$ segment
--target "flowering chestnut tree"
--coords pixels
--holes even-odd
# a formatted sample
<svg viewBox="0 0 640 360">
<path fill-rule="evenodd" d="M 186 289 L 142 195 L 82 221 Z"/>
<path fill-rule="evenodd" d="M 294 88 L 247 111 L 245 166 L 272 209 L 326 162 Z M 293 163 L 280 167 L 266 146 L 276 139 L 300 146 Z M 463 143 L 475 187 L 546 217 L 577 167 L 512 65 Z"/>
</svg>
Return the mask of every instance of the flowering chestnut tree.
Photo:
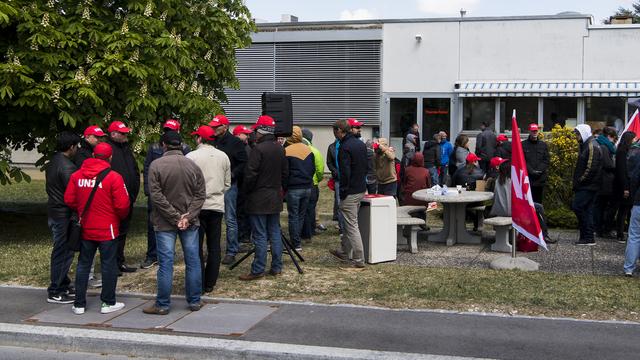
<svg viewBox="0 0 640 360">
<path fill-rule="evenodd" d="M 164 118 L 178 116 L 187 130 L 196 125 L 205 114 L 220 111 L 220 102 L 225 100 L 224 87 L 236 87 L 234 50 L 251 44 L 250 34 L 255 28 L 249 12 L 241 0 L 19 0 L 0 0 L 0 155 L 0 182 L 5 183 L 22 178 L 20 172 L 12 167 L 9 160 L 11 149 L 38 149 L 44 156 L 39 162 L 40 166 L 55 147 L 55 133 L 65 129 L 80 130 L 90 123 L 104 126 L 117 116 L 134 128 L 134 148 L 140 151 Z"/>
</svg>

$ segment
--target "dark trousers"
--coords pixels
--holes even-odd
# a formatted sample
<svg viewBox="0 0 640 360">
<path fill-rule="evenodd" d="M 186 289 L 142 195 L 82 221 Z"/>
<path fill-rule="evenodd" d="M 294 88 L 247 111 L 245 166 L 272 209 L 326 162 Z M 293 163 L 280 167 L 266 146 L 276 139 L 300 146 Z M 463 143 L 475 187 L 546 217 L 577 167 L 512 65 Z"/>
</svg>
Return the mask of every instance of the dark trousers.
<svg viewBox="0 0 640 360">
<path fill-rule="evenodd" d="M 548 236 L 548 227 L 546 221 L 546 217 L 544 213 L 544 208 L 542 204 L 534 202 L 534 207 L 536 211 L 537 217 L 538 218 L 541 229 L 544 236 Z"/>
<path fill-rule="evenodd" d="M 316 210 L 317 204 L 319 197 L 319 190 L 318 186 L 314 186 L 311 190 L 311 195 L 307 207 L 301 234 L 301 239 L 310 239 L 314 235 L 316 222 Z"/>
<path fill-rule="evenodd" d="M 125 258 L 124 251 L 126 243 L 126 239 L 133 212 L 133 204 L 132 202 L 128 216 L 124 219 L 121 222 L 119 230 L 120 231 L 119 235 L 116 240 L 117 240 L 117 262 L 118 268 L 125 263 Z"/>
<path fill-rule="evenodd" d="M 616 199 L 611 195 L 597 195 L 594 207 L 594 224 L 595 230 L 598 235 L 602 235 L 609 232 L 614 228 L 615 220 L 615 213 L 618 207 Z"/>
<path fill-rule="evenodd" d="M 155 232 L 153 226 L 151 219 L 152 204 L 149 198 L 147 205 L 147 246 L 146 259 L 157 261 L 157 249 Z"/>
<path fill-rule="evenodd" d="M 579 241 L 594 241 L 594 237 L 593 210 L 596 198 L 596 191 L 588 190 L 579 190 L 575 192 L 573 201 L 572 208 L 578 220 L 580 236 Z"/>
<path fill-rule="evenodd" d="M 212 288 L 216 285 L 219 274 L 221 258 L 221 247 L 220 243 L 221 235 L 221 225 L 223 216 L 222 212 L 210 210 L 201 210 L 199 217 L 200 222 L 199 235 L 199 251 L 201 264 L 203 284 L 203 288 Z M 205 259 L 204 251 L 205 237 L 206 235 L 206 242 L 207 254 Z"/>
<path fill-rule="evenodd" d="M 536 203 L 542 204 L 543 200 L 544 186 L 531 186 L 531 190 L 533 202 Z"/>
<path fill-rule="evenodd" d="M 102 281 L 101 296 L 101 301 L 109 305 L 114 305 L 116 301 L 117 270 L 116 256 L 118 245 L 117 240 L 101 241 L 94 241 L 82 240 L 80 252 L 77 267 L 75 285 L 76 283 L 76 296 L 74 304 L 77 307 L 86 307 L 86 295 L 90 269 L 97 250 L 99 249 L 100 253 Z"/>
<path fill-rule="evenodd" d="M 377 191 L 378 194 L 385 195 L 394 196 L 394 198 L 397 194 L 397 181 L 396 183 L 395 181 L 387 184 L 378 184 Z"/>
<path fill-rule="evenodd" d="M 627 221 L 629 217 L 632 205 L 628 201 L 627 199 L 620 199 L 616 219 L 616 228 L 617 238 L 621 239 L 624 238 L 624 233 L 626 226 Z"/>
<path fill-rule="evenodd" d="M 68 250 L 67 242 L 70 219 L 66 218 L 56 219 L 52 218 L 48 218 L 48 225 L 53 235 L 53 245 L 50 260 L 50 284 L 48 288 L 48 296 L 56 296 L 67 291 L 71 282 L 68 273 L 74 257 L 73 252 Z"/>
<path fill-rule="evenodd" d="M 367 183 L 367 193 L 370 194 L 376 194 L 377 192 L 378 183 L 376 182 L 372 182 L 374 183 Z"/>
<path fill-rule="evenodd" d="M 239 191 L 237 199 L 237 204 L 236 215 L 238 227 L 238 241 L 242 243 L 251 243 L 251 226 L 249 221 L 248 214 L 246 214 L 245 207 L 246 197 L 242 191 Z"/>
</svg>

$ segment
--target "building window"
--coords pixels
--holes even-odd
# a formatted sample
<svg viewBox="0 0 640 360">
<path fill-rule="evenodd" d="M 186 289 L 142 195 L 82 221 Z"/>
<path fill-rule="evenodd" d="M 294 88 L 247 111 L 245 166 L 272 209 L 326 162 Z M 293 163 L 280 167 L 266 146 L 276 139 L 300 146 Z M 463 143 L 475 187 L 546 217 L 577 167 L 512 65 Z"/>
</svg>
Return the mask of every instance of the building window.
<svg viewBox="0 0 640 360">
<path fill-rule="evenodd" d="M 489 127 L 493 127 L 495 122 L 495 98 L 464 98 L 463 103 L 463 130 L 479 130 L 481 124 L 485 122 Z"/>
<path fill-rule="evenodd" d="M 500 98 L 500 132 L 505 132 L 505 128 L 509 133 L 512 129 L 511 121 L 513 110 L 516 109 L 516 117 L 519 129 L 521 133 L 528 133 L 528 125 L 532 123 L 538 123 L 538 98 L 528 97 L 515 97 L 511 98 Z"/>
<path fill-rule="evenodd" d="M 422 136 L 422 140 L 430 140 L 436 132 L 445 131 L 449 134 L 450 132 L 451 100 L 448 98 L 423 98 L 423 117 Z"/>
<path fill-rule="evenodd" d="M 396 150 L 400 157 L 402 152 L 397 149 L 402 149 L 402 142 L 403 138 L 408 132 L 408 131 L 413 124 L 417 123 L 417 98 L 390 98 L 390 143 Z"/>
<path fill-rule="evenodd" d="M 544 113 L 543 114 L 543 127 L 544 131 L 550 131 L 556 123 L 562 126 L 576 127 L 577 123 L 577 98 L 565 98 L 559 97 L 557 98 L 545 98 L 543 104 Z"/>
<path fill-rule="evenodd" d="M 617 130 L 621 131 L 624 129 L 625 107 L 626 99 L 618 97 L 588 97 L 586 100 L 586 114 L 585 123 L 591 126 L 592 129 L 600 129 L 606 126 L 614 126 Z"/>
</svg>

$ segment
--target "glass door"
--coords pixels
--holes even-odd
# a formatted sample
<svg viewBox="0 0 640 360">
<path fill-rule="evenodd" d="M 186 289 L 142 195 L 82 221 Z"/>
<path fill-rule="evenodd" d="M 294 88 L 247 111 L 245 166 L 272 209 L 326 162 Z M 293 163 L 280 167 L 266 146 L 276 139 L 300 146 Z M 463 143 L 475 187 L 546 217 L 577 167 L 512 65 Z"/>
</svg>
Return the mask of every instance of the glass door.
<svg viewBox="0 0 640 360">
<path fill-rule="evenodd" d="M 423 117 L 422 132 L 422 141 L 425 141 L 433 139 L 433 135 L 441 131 L 445 131 L 450 137 L 451 115 L 451 98 L 423 98 L 423 107 L 422 112 Z"/>
<path fill-rule="evenodd" d="M 400 159 L 402 156 L 402 149 L 403 139 L 407 134 L 412 125 L 417 123 L 417 98 L 390 98 L 390 144 L 396 151 L 396 156 Z"/>
</svg>

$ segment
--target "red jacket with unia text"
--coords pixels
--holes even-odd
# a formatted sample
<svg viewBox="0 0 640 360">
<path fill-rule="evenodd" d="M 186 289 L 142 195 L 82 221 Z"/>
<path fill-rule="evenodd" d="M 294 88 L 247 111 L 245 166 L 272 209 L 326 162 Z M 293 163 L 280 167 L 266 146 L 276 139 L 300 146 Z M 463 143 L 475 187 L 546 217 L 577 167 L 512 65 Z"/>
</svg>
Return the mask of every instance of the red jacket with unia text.
<svg viewBox="0 0 640 360">
<path fill-rule="evenodd" d="M 114 171 L 110 171 L 100 184 L 87 211 L 80 220 L 82 227 L 82 236 L 83 240 L 100 241 L 107 241 L 115 239 L 119 234 L 120 221 L 128 215 L 130 208 L 129 196 L 122 176 Z M 80 169 L 72 174 L 64 196 L 65 203 L 80 216 L 95 184 L 95 180 L 99 173 L 111 166 L 107 161 L 90 157 L 83 163 Z"/>
</svg>

